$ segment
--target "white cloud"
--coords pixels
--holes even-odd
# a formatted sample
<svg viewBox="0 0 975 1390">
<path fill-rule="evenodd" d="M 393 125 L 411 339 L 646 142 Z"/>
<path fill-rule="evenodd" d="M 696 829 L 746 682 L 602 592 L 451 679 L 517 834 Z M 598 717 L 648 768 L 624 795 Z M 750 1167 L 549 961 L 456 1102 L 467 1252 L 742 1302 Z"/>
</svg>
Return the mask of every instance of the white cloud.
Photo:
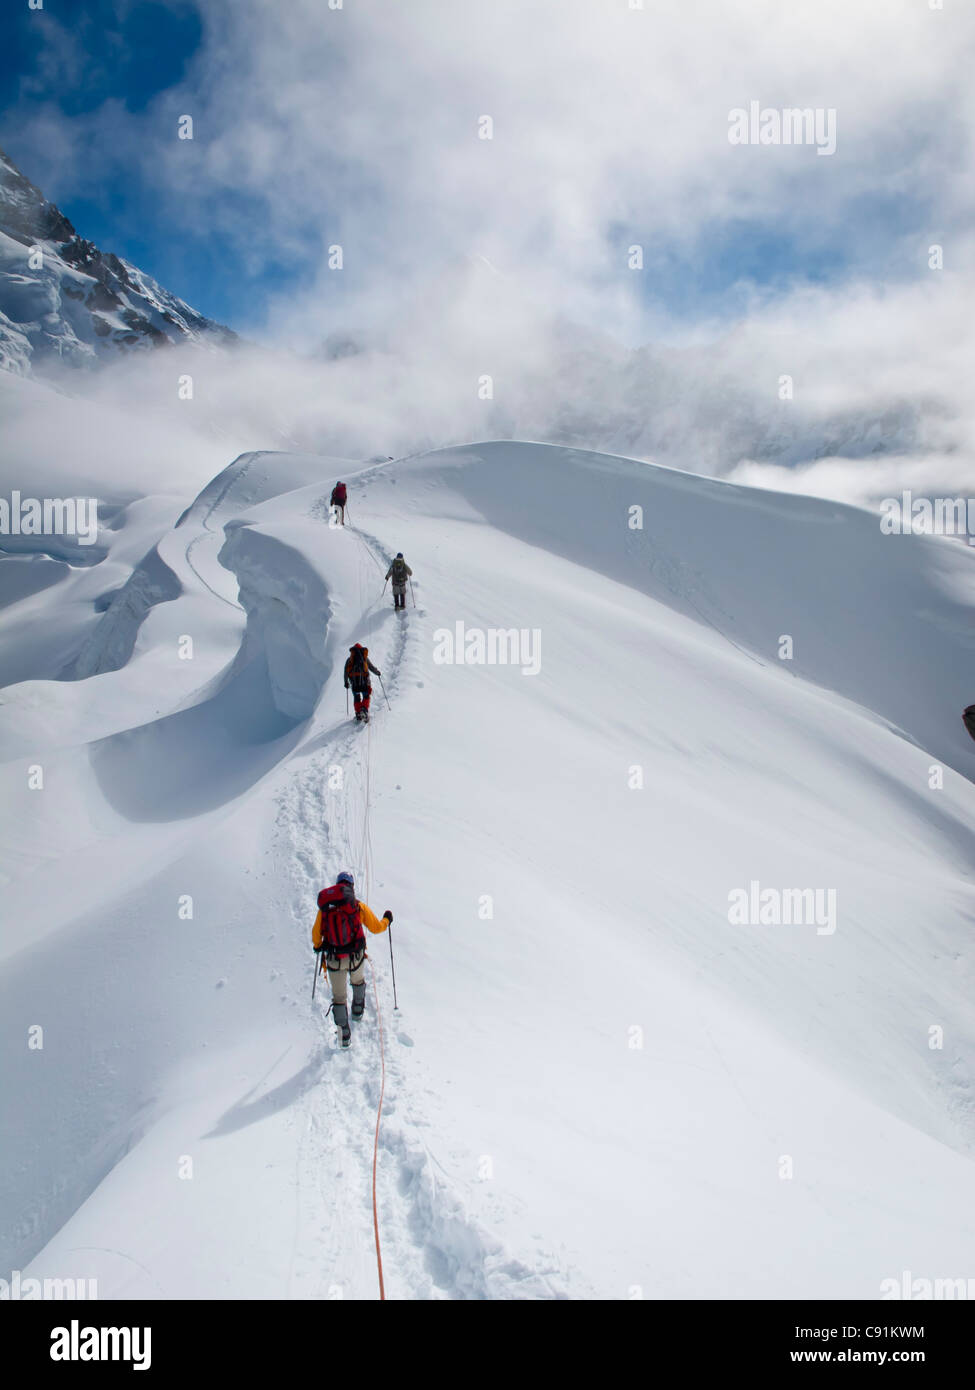
<svg viewBox="0 0 975 1390">
<path fill-rule="evenodd" d="M 331 365 L 284 356 L 205 365 L 195 418 L 259 447 L 293 443 L 369 455 L 503 432 L 616 448 L 707 472 L 726 472 L 745 460 L 767 481 L 769 465 L 894 446 L 920 473 L 972 457 L 970 302 L 975 266 L 966 202 L 971 184 L 973 96 L 968 71 L 975 12 L 959 5 L 937 12 L 914 0 L 690 0 L 629 11 L 624 0 L 350 1 L 337 11 L 316 0 L 211 0 L 203 10 L 207 38 L 183 85 L 134 116 L 113 105 L 68 125 L 70 161 L 93 181 L 143 158 L 169 223 L 227 245 L 258 276 L 270 262 L 292 266 L 301 279 L 271 296 L 266 335 L 276 345 L 316 345 L 338 330 L 359 331 L 375 350 Z M 761 229 L 772 261 L 785 239 L 793 246 L 794 284 L 739 287 L 736 318 L 692 281 L 716 253 L 716 230 L 733 222 Z M 731 147 L 727 113 L 755 99 L 768 106 L 823 106 L 837 109 L 837 154 L 820 159 L 812 148 Z M 826 285 L 803 284 L 803 252 L 826 248 L 857 268 Z M 155 360 L 118 377 L 136 400 L 166 397 Z M 695 348 L 623 352 L 616 342 L 696 343 Z M 630 272 L 623 256 L 630 242 L 644 245 L 648 270 Z M 805 477 L 843 491 L 841 462 Z M 195 141 L 176 140 L 176 115 L 194 115 Z M 477 401 L 477 377 L 495 378 L 494 405 Z M 930 242 L 945 245 L 946 270 L 927 269 Z M 784 404 L 776 394 L 783 373 L 794 378 L 796 399 Z M 325 249 L 343 245 L 344 270 L 326 269 Z M 493 116 L 494 140 L 477 139 L 479 116 Z"/>
</svg>

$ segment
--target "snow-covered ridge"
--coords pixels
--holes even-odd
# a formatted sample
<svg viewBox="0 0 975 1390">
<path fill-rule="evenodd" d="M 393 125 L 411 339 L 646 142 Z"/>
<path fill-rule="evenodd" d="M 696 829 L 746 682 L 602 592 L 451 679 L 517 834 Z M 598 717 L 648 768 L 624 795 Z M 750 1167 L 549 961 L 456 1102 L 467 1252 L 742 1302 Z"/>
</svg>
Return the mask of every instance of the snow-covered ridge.
<svg viewBox="0 0 975 1390">
<path fill-rule="evenodd" d="M 224 347 L 238 340 L 232 331 L 204 317 L 134 265 L 80 237 L 68 219 L 17 168 L 0 149 L 0 368 L 23 374 L 52 361 L 83 367 L 133 348 L 143 349 L 181 342 Z"/>
<path fill-rule="evenodd" d="M 374 1005 L 384 1008 L 387 1091 L 380 1137 L 378 1212 L 392 1297 L 621 1297 L 635 1284 L 649 1297 L 873 1297 L 898 1269 L 961 1269 L 975 1237 L 968 1200 L 975 1129 L 971 844 L 975 820 L 970 743 L 958 715 L 970 692 L 974 556 L 952 542 L 883 536 L 869 514 L 545 445 L 487 443 L 364 467 L 283 455 L 247 454 L 222 471 L 156 544 L 181 593 L 145 612 L 128 661 L 87 681 L 34 680 L 5 689 L 0 721 L 6 933 L 0 980 L 0 1041 L 10 1062 L 0 1101 L 11 1150 L 0 1174 L 0 1264 L 98 1278 L 100 1296 L 278 1297 L 375 1296 L 369 1182 L 381 1059 Z M 348 866 L 374 910 L 393 909 L 401 1015 L 393 1016 L 387 940 L 371 943 L 376 986 L 350 1056 L 332 1053 L 319 1004 L 310 1012 L 309 930 L 318 888 Z M 437 631 L 527 628 L 542 633 L 540 673 L 435 659 Z M 731 921 L 728 897 L 752 886 L 834 896 L 832 930 L 813 922 Z M 389 693 L 365 731 L 347 719 L 340 661 L 352 640 L 367 642 Z M 382 577 L 397 549 L 414 568 L 417 606 L 394 615 Z M 327 493 L 338 475 L 348 480 L 354 528 L 328 526 Z M 58 584 L 22 602 L 38 628 L 59 608 Z M 21 1046 L 41 1002 L 51 1021 L 43 1054 Z M 172 1154 L 195 1156 L 193 1183 L 173 1178 Z M 28 768 L 40 764 L 52 795 L 28 791 Z M 118 657 L 133 608 L 118 594 Z M 180 634 L 194 638 L 194 661 L 178 661 Z"/>
<path fill-rule="evenodd" d="M 240 610 L 235 577 L 216 558 L 224 540 L 224 523 L 249 515 L 261 502 L 341 473 L 351 476 L 359 466 L 349 461 L 262 451 L 243 454 L 224 467 L 160 536 L 160 519 L 168 504 L 137 505 L 130 515 L 121 507 L 102 509 L 98 544 L 80 547 L 69 537 L 24 535 L 5 538 L 5 548 L 16 546 L 16 553 L 0 560 L 0 686 L 33 678 L 74 680 L 123 670 L 139 647 L 142 625 L 153 614 L 158 633 L 143 645 L 155 646 L 164 625 L 174 642 L 198 621 L 192 614 L 215 597 L 228 609 Z M 42 625 L 31 621 L 32 595 L 58 584 L 63 603 L 53 612 L 47 607 Z M 200 668 L 200 660 L 181 666 L 184 681 Z M 172 609 L 166 618 L 155 611 L 162 604 Z M 206 676 L 216 674 L 210 660 Z"/>
<path fill-rule="evenodd" d="M 961 712 L 975 695 L 975 633 L 970 618 L 975 599 L 975 556 L 966 548 L 938 539 L 884 535 L 874 514 L 844 504 L 744 487 L 623 458 L 550 446 L 488 442 L 466 448 L 435 451 L 409 465 L 421 475 L 449 477 L 451 486 L 491 526 L 633 588 L 718 633 L 725 642 L 748 653 L 774 676 L 799 676 L 855 701 L 975 781 L 975 750 L 961 723 Z M 784 658 L 782 638 L 792 638 Z"/>
</svg>

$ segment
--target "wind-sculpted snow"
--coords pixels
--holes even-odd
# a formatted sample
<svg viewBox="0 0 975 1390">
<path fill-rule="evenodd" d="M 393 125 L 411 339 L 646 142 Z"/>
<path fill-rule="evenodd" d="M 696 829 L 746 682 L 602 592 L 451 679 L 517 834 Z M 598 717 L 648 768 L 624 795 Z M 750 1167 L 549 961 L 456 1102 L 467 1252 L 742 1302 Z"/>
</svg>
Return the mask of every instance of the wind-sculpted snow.
<svg viewBox="0 0 975 1390">
<path fill-rule="evenodd" d="M 888 1276 L 961 1270 L 975 1240 L 969 1198 L 975 1127 L 971 849 L 975 804 L 959 710 L 970 701 L 972 553 L 955 543 L 883 536 L 869 515 L 547 446 L 496 442 L 359 467 L 279 455 L 243 455 L 212 481 L 157 544 L 181 591 L 145 612 L 130 659 L 90 681 L 35 681 L 6 693 L 0 716 L 6 932 L 0 994 L 7 1160 L 0 1176 L 0 1262 L 32 1259 L 29 1273 L 98 1276 L 100 1297 L 372 1298 L 376 1292 L 370 1172 L 383 1058 L 387 1085 L 379 1137 L 378 1214 L 391 1298 L 874 1297 Z M 347 1055 L 335 1050 L 321 992 L 311 1009 L 309 933 L 318 889 L 344 868 L 375 911 L 393 910 L 399 1013 L 394 1014 L 389 937 L 371 939 L 368 1008 Z M 383 672 L 366 729 L 348 720 L 341 661 L 358 640 Z M 802 921 L 732 914 L 728 905 L 761 889 L 813 902 Z M 137 581 L 97 643 L 100 662 L 120 656 L 137 622 Z M 393 613 L 383 575 L 399 549 L 415 571 L 407 611 Z M 485 658 L 483 633 L 529 633 L 533 661 Z M 349 481 L 351 525 L 329 526 L 328 494 L 337 475 Z M 60 611 L 55 587 L 18 603 L 39 627 Z M 36 1022 L 46 1026 L 43 1052 L 22 1042 Z"/>
<path fill-rule="evenodd" d="M 163 561 L 154 547 L 143 559 L 121 589 L 111 597 L 101 620 L 75 660 L 65 673 L 78 680 L 122 668 L 131 656 L 139 630 L 147 614 L 156 604 L 175 600 L 183 590 L 172 570 Z"/>
<path fill-rule="evenodd" d="M 44 590 L 67 576 L 68 566 L 65 561 L 35 552 L 31 554 L 3 557 L 0 561 L 0 608 L 7 607 Z"/>
<path fill-rule="evenodd" d="M 225 527 L 227 538 L 218 556 L 220 563 L 235 574 L 239 587 L 239 598 L 247 616 L 247 628 L 237 664 L 242 667 L 259 658 L 266 662 L 271 694 L 276 711 L 298 722 L 312 715 L 329 669 L 323 651 L 330 613 L 327 589 L 319 573 L 286 540 L 242 522 L 232 522 Z"/>
</svg>

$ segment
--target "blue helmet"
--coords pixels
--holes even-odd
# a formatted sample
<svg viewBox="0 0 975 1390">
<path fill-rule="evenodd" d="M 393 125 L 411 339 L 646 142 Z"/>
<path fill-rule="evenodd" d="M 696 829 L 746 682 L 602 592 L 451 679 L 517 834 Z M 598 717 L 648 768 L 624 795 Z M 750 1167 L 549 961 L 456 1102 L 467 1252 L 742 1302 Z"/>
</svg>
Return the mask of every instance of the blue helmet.
<svg viewBox="0 0 975 1390">
<path fill-rule="evenodd" d="M 346 871 L 339 873 L 337 879 L 337 883 L 346 883 L 354 887 L 354 880 L 352 874 Z"/>
</svg>

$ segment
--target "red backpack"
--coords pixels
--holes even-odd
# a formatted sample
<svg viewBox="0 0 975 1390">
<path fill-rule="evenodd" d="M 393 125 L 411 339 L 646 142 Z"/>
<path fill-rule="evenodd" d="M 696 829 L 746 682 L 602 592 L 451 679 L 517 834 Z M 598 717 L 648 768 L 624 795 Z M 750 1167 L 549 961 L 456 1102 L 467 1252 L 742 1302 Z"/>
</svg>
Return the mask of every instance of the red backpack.
<svg viewBox="0 0 975 1390">
<path fill-rule="evenodd" d="M 357 644 L 350 649 L 350 654 L 345 667 L 345 674 L 351 682 L 354 688 L 363 688 L 369 684 L 368 649 Z"/>
<path fill-rule="evenodd" d="M 332 494 L 332 501 L 333 505 L 337 505 L 344 506 L 347 499 L 347 491 L 344 483 L 338 483 L 334 488 Z"/>
<path fill-rule="evenodd" d="M 347 884 L 337 884 L 321 891 L 318 896 L 318 907 L 321 913 L 321 926 L 323 946 L 327 956 L 334 958 L 356 955 L 365 945 L 360 909 L 352 886 Z"/>
</svg>

